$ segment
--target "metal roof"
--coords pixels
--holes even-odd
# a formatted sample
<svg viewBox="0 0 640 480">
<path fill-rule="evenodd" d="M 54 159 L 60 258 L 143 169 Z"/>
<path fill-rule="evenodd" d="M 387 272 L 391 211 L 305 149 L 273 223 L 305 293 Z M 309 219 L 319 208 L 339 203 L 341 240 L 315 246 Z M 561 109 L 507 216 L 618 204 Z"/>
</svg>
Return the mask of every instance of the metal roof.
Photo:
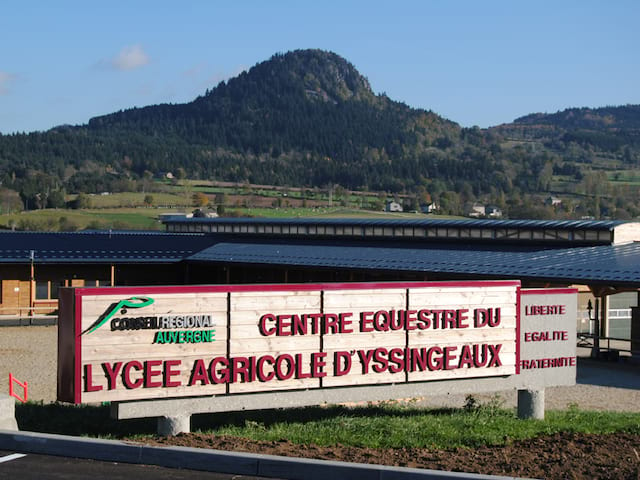
<svg viewBox="0 0 640 480">
<path fill-rule="evenodd" d="M 163 232 L 139 231 L 125 231 L 41 232 L 24 232 L 0 231 L 0 263 L 30 263 L 32 251 L 34 264 L 51 263 L 71 263 L 75 262 L 90 263 L 170 263 L 177 262 L 215 243 L 215 236 L 199 234 L 171 234 Z"/>
<path fill-rule="evenodd" d="M 482 243 L 513 243 L 559 244 L 578 246 L 623 243 L 640 239 L 640 224 L 616 221 L 567 220 L 559 221 L 466 219 L 468 220 L 411 218 L 399 219 L 327 219 L 284 218 L 276 219 L 248 218 L 173 218 L 164 221 L 168 232 L 207 232 L 234 236 L 269 237 L 317 239 L 321 238 L 378 240 L 391 238 L 421 242 L 437 242 L 448 241 Z"/>
<path fill-rule="evenodd" d="M 640 285 L 640 243 L 612 246 L 608 245 L 591 247 L 559 248 L 516 246 L 488 246 L 436 243 L 421 247 L 406 246 L 395 248 L 387 244 L 356 243 L 330 244 L 274 241 L 260 242 L 241 241 L 219 243 L 189 257 L 189 261 L 234 264 L 275 265 L 288 267 L 362 269 L 371 270 L 417 272 L 477 276 L 488 278 L 512 278 L 571 283 L 624 285 Z"/>
<path fill-rule="evenodd" d="M 243 217 L 231 218 L 219 218 L 171 216 L 163 219 L 163 224 L 180 223 L 192 224 L 197 223 L 206 224 L 210 223 L 225 224 L 261 224 L 284 225 L 292 224 L 307 225 L 347 225 L 370 226 L 424 226 L 472 228 L 505 228 L 564 229 L 568 230 L 585 229 L 609 230 L 626 222 L 611 220 L 521 220 L 517 219 L 507 220 L 483 219 L 433 219 L 429 218 L 407 219 L 380 219 L 358 218 L 247 218 Z"/>
</svg>

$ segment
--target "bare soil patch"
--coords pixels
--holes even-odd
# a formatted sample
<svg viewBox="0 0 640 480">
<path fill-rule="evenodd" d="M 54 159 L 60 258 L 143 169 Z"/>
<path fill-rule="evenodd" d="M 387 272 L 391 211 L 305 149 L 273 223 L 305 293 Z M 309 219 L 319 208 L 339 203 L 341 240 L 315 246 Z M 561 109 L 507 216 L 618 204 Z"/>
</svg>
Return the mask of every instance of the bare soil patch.
<svg viewBox="0 0 640 480">
<path fill-rule="evenodd" d="M 471 449 L 435 450 L 423 448 L 382 449 L 362 448 L 337 445 L 329 447 L 294 444 L 285 439 L 267 442 L 230 437 L 191 433 L 168 438 L 152 437 L 135 440 L 154 445 L 177 446 L 310 458 L 317 459 L 474 473 L 534 478 L 555 479 L 640 479 L 640 436 L 622 433 L 598 435 L 562 433 L 521 441 L 507 442 L 506 446 L 488 446 Z"/>
</svg>

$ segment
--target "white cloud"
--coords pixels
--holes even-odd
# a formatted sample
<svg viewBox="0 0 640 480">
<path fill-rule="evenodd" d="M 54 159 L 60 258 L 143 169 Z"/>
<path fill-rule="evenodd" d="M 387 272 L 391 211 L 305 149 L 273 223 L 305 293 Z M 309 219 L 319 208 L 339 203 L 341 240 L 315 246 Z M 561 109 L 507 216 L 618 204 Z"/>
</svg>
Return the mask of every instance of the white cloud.
<svg viewBox="0 0 640 480">
<path fill-rule="evenodd" d="M 111 66 L 116 69 L 122 71 L 132 70 L 143 66 L 149 63 L 150 59 L 143 49 L 141 45 L 132 45 L 123 48 L 118 55 L 111 60 Z"/>
<path fill-rule="evenodd" d="M 0 71 L 0 95 L 4 95 L 8 93 L 10 83 L 15 79 L 15 75 L 6 72 Z"/>
</svg>

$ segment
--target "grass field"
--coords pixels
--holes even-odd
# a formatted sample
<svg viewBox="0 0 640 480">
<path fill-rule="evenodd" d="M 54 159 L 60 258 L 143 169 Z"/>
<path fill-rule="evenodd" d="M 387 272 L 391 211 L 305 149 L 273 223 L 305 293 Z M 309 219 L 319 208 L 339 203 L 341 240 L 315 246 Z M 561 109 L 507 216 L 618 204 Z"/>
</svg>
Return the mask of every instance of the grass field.
<svg viewBox="0 0 640 480">
<path fill-rule="evenodd" d="M 149 208 L 117 208 L 113 209 L 92 209 L 76 210 L 48 209 L 29 211 L 16 214 L 0 215 L 0 228 L 15 228 L 19 230 L 68 231 L 91 229 L 118 229 L 157 230 L 163 228 L 157 217 L 162 213 L 176 212 L 178 210 Z"/>
<path fill-rule="evenodd" d="M 139 230 L 158 230 L 165 229 L 158 219 L 162 213 L 181 213 L 190 212 L 195 208 L 175 205 L 175 208 L 140 207 L 75 209 L 47 209 L 0 215 L 0 228 L 35 231 L 70 231 L 90 229 Z M 272 218 L 381 218 L 408 218 L 413 219 L 434 217 L 421 214 L 398 212 L 389 213 L 340 207 L 283 207 L 279 208 L 227 208 L 225 213 L 231 216 L 242 216 Z M 438 216 L 435 218 L 455 218 L 444 216 Z"/>
<path fill-rule="evenodd" d="M 483 405 L 474 402 L 472 398 L 463 409 L 423 409 L 392 403 L 359 407 L 334 406 L 198 415 L 193 418 L 193 430 L 218 435 L 227 435 L 255 440 L 275 441 L 285 438 L 297 444 L 336 445 L 382 448 L 426 447 L 439 448 L 472 447 L 483 445 L 502 445 L 509 441 L 562 432 L 602 434 L 615 432 L 640 433 L 640 413 L 589 412 L 572 408 L 561 411 L 548 411 L 545 420 L 521 420 L 516 417 L 514 410 L 502 408 L 498 397 Z M 29 431 L 111 438 L 117 438 L 153 435 L 157 426 L 154 418 L 118 421 L 109 418 L 109 406 L 89 406 L 77 407 L 58 404 L 28 404 L 16 405 L 16 417 L 20 428 Z"/>
</svg>

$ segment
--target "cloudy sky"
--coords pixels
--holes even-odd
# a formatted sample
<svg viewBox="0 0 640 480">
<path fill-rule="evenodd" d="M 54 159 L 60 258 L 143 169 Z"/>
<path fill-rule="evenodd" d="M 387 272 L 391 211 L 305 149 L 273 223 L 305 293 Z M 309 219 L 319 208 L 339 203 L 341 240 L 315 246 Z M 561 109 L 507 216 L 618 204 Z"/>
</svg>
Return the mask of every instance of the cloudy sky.
<svg viewBox="0 0 640 480">
<path fill-rule="evenodd" d="M 218 1 L 112 0 L 108 2 L 3 0 L 0 18 L 0 134 L 47 130 L 59 124 L 85 124 L 91 117 L 137 106 L 187 102 L 225 80 L 279 52 L 314 47 L 335 52 L 350 61 L 369 80 L 374 91 L 412 106 L 431 110 L 462 125 L 486 127 L 511 121 L 531 112 L 553 112 L 571 107 L 640 104 L 640 3 L 636 0 L 521 0 L 400 0 L 394 1 L 365 0 L 311 2 L 302 0 Z"/>
</svg>

